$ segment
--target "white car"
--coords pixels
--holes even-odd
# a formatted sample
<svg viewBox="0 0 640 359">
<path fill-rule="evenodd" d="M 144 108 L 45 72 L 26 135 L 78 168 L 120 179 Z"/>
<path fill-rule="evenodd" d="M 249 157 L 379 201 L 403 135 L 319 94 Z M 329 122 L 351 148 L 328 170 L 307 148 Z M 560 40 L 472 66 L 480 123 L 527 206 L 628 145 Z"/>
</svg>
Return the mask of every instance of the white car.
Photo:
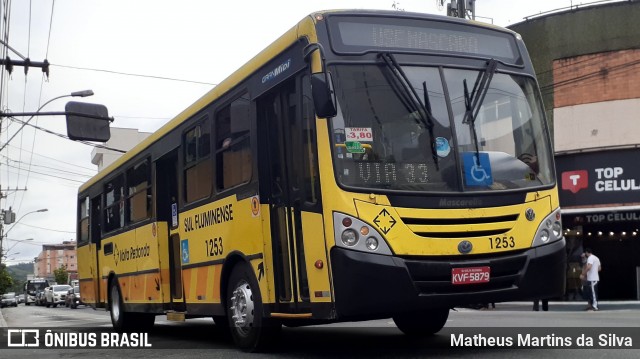
<svg viewBox="0 0 640 359">
<path fill-rule="evenodd" d="M 45 291 L 45 304 L 47 308 L 51 306 L 55 307 L 59 304 L 64 305 L 67 293 L 71 286 L 67 285 L 52 285 L 49 291 Z"/>
</svg>

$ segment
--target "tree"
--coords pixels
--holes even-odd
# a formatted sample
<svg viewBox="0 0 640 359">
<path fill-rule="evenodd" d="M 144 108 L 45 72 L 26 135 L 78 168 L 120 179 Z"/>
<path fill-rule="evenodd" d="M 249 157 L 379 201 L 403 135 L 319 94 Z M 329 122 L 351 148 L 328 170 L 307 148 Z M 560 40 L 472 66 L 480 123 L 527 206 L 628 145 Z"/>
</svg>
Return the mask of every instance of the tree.
<svg viewBox="0 0 640 359">
<path fill-rule="evenodd" d="M 56 283 L 61 284 L 66 284 L 68 281 L 68 273 L 65 265 L 61 265 L 59 268 L 54 270 L 54 276 Z"/>
<path fill-rule="evenodd" d="M 0 293 L 6 293 L 8 289 L 12 287 L 13 285 L 13 280 L 11 277 L 4 264 L 0 265 Z"/>
</svg>

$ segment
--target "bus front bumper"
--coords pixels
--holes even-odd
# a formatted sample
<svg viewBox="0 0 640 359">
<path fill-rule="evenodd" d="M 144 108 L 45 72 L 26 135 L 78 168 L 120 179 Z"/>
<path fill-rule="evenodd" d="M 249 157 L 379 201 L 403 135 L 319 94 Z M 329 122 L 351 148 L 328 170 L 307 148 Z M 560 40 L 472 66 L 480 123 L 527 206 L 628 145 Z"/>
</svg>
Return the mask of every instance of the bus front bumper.
<svg viewBox="0 0 640 359">
<path fill-rule="evenodd" d="M 331 248 L 331 259 L 336 308 L 338 318 L 384 318 L 403 311 L 418 311 L 436 307 L 452 307 L 483 303 L 552 298 L 564 295 L 566 263 L 565 241 L 563 237 L 554 243 L 522 251 L 472 256 L 407 257 L 387 256 L 354 251 L 336 247 Z M 451 284 L 452 268 L 475 267 L 489 266 L 491 275 L 489 283 L 457 285 Z"/>
</svg>

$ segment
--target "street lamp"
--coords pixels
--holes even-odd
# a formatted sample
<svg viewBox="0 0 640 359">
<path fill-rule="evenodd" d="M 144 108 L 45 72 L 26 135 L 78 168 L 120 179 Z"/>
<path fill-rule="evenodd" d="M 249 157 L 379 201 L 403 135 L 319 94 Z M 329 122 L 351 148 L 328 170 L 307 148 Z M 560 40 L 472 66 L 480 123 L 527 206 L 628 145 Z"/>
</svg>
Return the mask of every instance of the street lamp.
<svg viewBox="0 0 640 359">
<path fill-rule="evenodd" d="M 84 97 L 93 96 L 94 92 L 91 90 L 83 90 L 81 91 L 77 91 L 67 94 L 55 97 L 49 100 L 39 107 L 36 113 L 39 112 L 48 104 L 55 100 L 62 98 L 69 97 Z M 0 147 L 0 151 L 5 148 L 14 137 L 34 118 L 37 114 L 32 116 L 22 124 L 20 128 Z"/>
<path fill-rule="evenodd" d="M 26 216 L 30 214 L 35 213 L 47 212 L 49 210 L 45 208 L 43 209 L 36 210 L 29 212 L 28 212 L 21 216 L 18 220 L 14 222 L 12 227 L 5 233 L 1 233 L 3 232 L 3 227 L 0 226 L 0 263 L 2 256 L 3 240 L 15 226 L 17 224 Z"/>
</svg>

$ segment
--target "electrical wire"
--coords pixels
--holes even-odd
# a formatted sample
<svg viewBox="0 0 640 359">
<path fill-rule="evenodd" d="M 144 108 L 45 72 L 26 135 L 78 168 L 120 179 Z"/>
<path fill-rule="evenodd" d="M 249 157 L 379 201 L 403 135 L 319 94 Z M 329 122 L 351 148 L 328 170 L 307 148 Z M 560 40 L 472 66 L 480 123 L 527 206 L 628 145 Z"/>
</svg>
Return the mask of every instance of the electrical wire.
<svg viewBox="0 0 640 359">
<path fill-rule="evenodd" d="M 62 138 L 66 139 L 71 140 L 68 136 L 52 131 L 30 123 L 27 123 L 16 118 L 11 116 L 6 117 L 16 122 L 32 127 L 36 129 L 56 136 Z M 104 145 L 96 144 L 86 141 L 81 140 L 79 141 L 73 141 L 80 143 L 93 147 L 111 150 L 112 151 L 122 153 L 126 153 L 126 151 L 114 148 Z"/>
<path fill-rule="evenodd" d="M 41 157 L 46 159 L 50 161 L 54 161 L 58 162 L 75 167 L 88 170 L 93 172 L 94 174 L 97 172 L 96 168 L 86 167 L 78 165 L 73 163 L 67 162 L 54 158 L 43 155 L 33 152 L 32 151 L 33 155 Z M 22 151 L 29 152 L 28 150 L 17 147 L 10 144 L 9 143 L 8 147 L 10 147 L 22 150 Z"/>
<path fill-rule="evenodd" d="M 164 80 L 173 81 L 184 82 L 189 83 L 207 85 L 216 86 L 218 84 L 199 81 L 189 80 L 174 78 L 165 77 L 152 75 L 148 75 L 129 73 L 122 72 L 110 70 L 98 69 L 89 68 L 74 66 L 55 64 L 49 64 L 52 66 L 72 69 L 89 71 L 100 72 L 129 76 L 148 78 Z"/>
</svg>

